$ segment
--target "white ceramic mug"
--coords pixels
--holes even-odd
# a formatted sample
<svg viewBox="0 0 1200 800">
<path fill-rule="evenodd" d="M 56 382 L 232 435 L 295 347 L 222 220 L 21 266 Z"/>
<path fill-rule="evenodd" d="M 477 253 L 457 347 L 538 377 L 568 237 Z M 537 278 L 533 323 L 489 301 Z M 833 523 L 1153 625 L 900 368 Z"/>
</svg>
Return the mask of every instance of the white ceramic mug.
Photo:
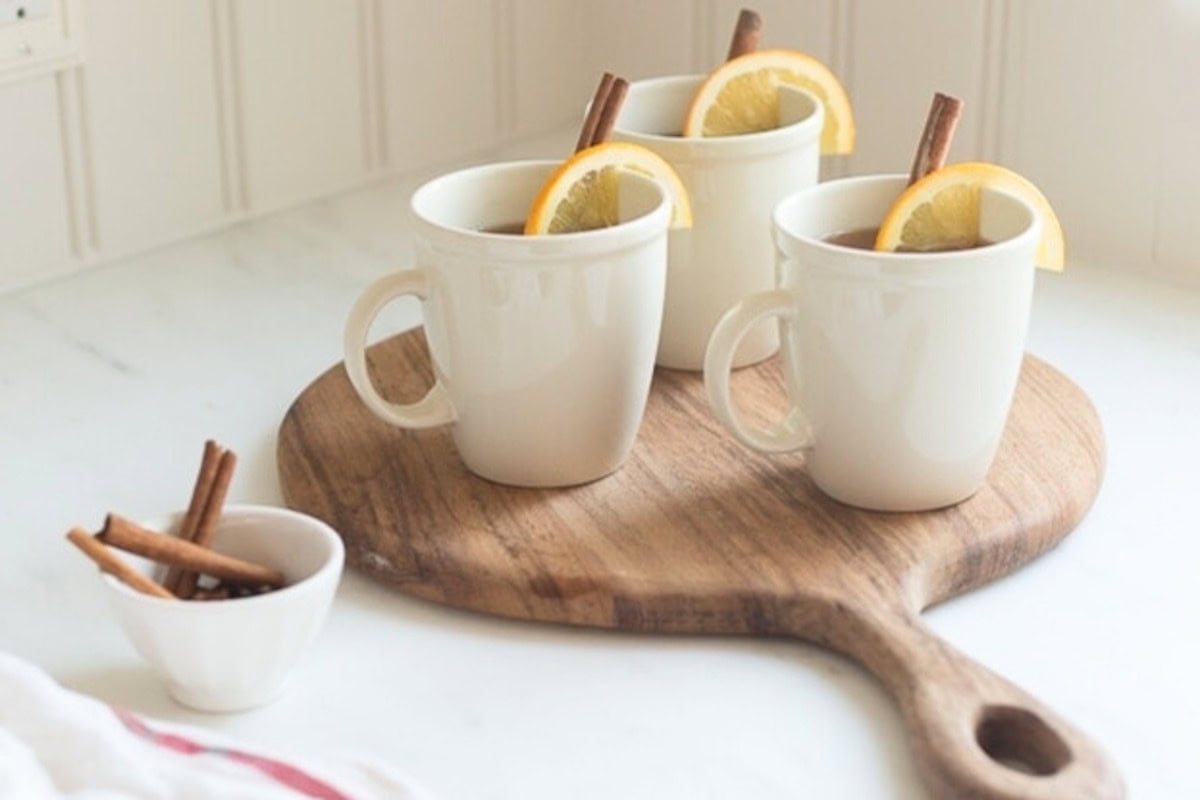
<svg viewBox="0 0 1200 800">
<path fill-rule="evenodd" d="M 559 163 L 547 161 L 485 165 L 448 174 L 423 185 L 413 196 L 415 267 L 377 280 L 356 302 L 345 328 L 345 361 L 350 380 L 364 403 L 378 418 L 397 426 L 417 429 L 449 424 L 464 465 L 479 476 L 501 483 L 524 486 L 560 486 L 588 482 L 614 471 L 627 457 L 639 428 L 651 382 L 663 303 L 670 204 L 659 184 L 634 174 L 621 176 L 619 225 L 580 233 L 531 237 L 482 232 L 525 220 L 537 191 Z M 421 401 L 405 405 L 388 402 L 371 383 L 364 355 L 370 324 L 387 302 L 408 294 L 422 300 L 425 333 L 437 381 Z"/>
<path fill-rule="evenodd" d="M 975 249 L 932 253 L 881 253 L 830 244 L 823 239 L 841 232 L 877 227 L 906 182 L 905 176 L 869 176 L 825 183 L 785 198 L 774 211 L 780 287 L 748 297 L 728 311 L 715 328 L 706 354 L 705 377 L 710 404 L 718 417 L 746 446 L 766 452 L 805 451 L 807 473 L 825 493 L 847 504 L 878 510 L 903 511 L 937 508 L 963 501 L 982 486 L 1003 432 L 1022 361 L 1032 295 L 1035 253 L 1042 221 L 1027 203 L 1011 195 L 984 190 L 981 199 L 981 237 L 992 243 Z M 780 318 L 790 407 L 783 421 L 773 428 L 749 428 L 738 419 L 730 393 L 730 368 L 739 338 L 757 322 L 774 317 Z"/>
<path fill-rule="evenodd" d="M 788 123 L 771 131 L 727 137 L 685 138 L 678 135 L 691 99 L 705 76 L 677 76 L 633 82 L 615 125 L 614 139 L 637 143 L 658 153 L 676 169 L 689 193 L 693 215 L 692 228 L 671 231 L 666 297 L 657 361 L 662 367 L 702 370 L 708 337 L 720 315 L 743 296 L 775 286 L 774 252 L 769 221 L 772 209 L 785 195 L 816 183 L 818 177 L 820 136 L 824 121 L 823 107 L 805 92 L 785 86 L 781 91 L 781 118 Z M 739 367 L 761 361 L 778 350 L 777 326 L 769 322 L 748 333 L 734 360 Z"/>
</svg>

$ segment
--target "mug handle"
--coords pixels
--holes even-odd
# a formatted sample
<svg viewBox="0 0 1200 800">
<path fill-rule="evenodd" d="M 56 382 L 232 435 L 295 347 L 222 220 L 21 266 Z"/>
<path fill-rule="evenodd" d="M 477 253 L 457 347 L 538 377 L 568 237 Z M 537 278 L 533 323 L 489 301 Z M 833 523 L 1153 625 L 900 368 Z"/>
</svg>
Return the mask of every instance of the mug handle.
<svg viewBox="0 0 1200 800">
<path fill-rule="evenodd" d="M 769 427 L 745 427 L 738 418 L 731 399 L 730 378 L 735 351 L 747 332 L 758 323 L 771 317 L 779 317 L 784 324 L 790 324 L 797 314 L 793 292 L 785 289 L 775 289 L 748 296 L 726 312 L 718 322 L 710 337 L 705 356 L 704 377 L 709 403 L 718 419 L 746 446 L 766 453 L 783 453 L 811 447 L 813 439 L 810 423 L 794 398 L 789 397 L 790 409 L 781 421 Z"/>
<path fill-rule="evenodd" d="M 381 396 L 372 382 L 367 368 L 366 353 L 367 339 L 370 327 L 378 313 L 392 300 L 408 295 L 424 300 L 428 297 L 430 286 L 427 273 L 421 269 L 412 269 L 391 274 L 377 280 L 369 286 L 356 301 L 350 313 L 344 332 L 345 367 L 353 387 L 368 409 L 381 419 L 393 425 L 405 428 L 420 429 L 435 427 L 453 422 L 458 418 L 441 381 L 437 380 L 421 400 L 410 404 L 392 403 Z"/>
</svg>

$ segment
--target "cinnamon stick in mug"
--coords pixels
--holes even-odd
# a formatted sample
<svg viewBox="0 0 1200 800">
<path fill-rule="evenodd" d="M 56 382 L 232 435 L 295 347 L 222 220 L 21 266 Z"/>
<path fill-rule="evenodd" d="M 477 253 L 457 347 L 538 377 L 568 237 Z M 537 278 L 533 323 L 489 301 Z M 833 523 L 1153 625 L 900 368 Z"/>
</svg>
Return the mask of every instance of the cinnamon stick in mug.
<svg viewBox="0 0 1200 800">
<path fill-rule="evenodd" d="M 629 83 L 625 78 L 615 77 L 610 90 L 605 100 L 604 107 L 599 117 L 591 142 L 592 146 L 607 142 L 611 136 L 615 126 L 617 117 L 628 93 Z"/>
<path fill-rule="evenodd" d="M 958 120 L 964 104 L 961 99 L 937 92 L 933 99 L 911 169 L 908 184 L 911 185 L 930 173 L 944 166 Z"/>
<path fill-rule="evenodd" d="M 581 128 L 575 149 L 576 153 L 592 145 L 598 123 L 606 105 L 615 79 L 615 75 L 606 71 L 602 76 L 601 80 L 597 87 Z"/>
<path fill-rule="evenodd" d="M 629 86 L 628 81 L 605 71 L 595 92 L 581 128 L 575 149 L 577 152 L 602 143 L 610 139 L 618 114 L 628 92 Z"/>
<path fill-rule="evenodd" d="M 751 9 L 743 8 L 739 13 L 726 61 L 757 51 L 763 23 L 761 16 Z"/>
</svg>

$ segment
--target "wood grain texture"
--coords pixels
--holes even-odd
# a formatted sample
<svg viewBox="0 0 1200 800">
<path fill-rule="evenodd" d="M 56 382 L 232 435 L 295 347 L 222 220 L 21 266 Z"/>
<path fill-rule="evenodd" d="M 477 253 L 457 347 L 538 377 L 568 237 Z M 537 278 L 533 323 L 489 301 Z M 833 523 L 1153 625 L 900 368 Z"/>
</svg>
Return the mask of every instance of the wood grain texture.
<svg viewBox="0 0 1200 800">
<path fill-rule="evenodd" d="M 643 631 L 793 636 L 833 648 L 859 661 L 887 686 L 905 714 L 915 755 L 935 796 L 950 798 L 1122 798 L 1121 777 L 1094 743 L 1021 690 L 962 656 L 930 633 L 918 619 L 922 609 L 1011 572 L 1058 543 L 1083 517 L 1098 491 L 1104 468 L 1104 440 L 1098 416 L 1082 391 L 1049 365 L 1028 355 L 1001 450 L 984 489 L 962 504 L 935 512 L 887 514 L 853 509 L 822 496 L 804 473 L 802 456 L 761 456 L 737 444 L 710 414 L 698 374 L 659 370 L 639 437 L 629 461 L 613 476 L 583 486 L 551 490 L 509 488 L 474 477 L 460 464 L 448 428 L 417 432 L 391 428 L 361 406 L 339 363 L 310 385 L 289 409 L 278 436 L 278 465 L 287 504 L 329 522 L 345 539 L 348 563 L 406 593 L 454 606 L 517 618 Z M 379 343 L 367 353 L 380 392 L 396 401 L 419 397 L 432 380 L 423 335 L 414 331 Z M 748 417 L 768 416 L 783 403 L 782 377 L 774 362 L 735 373 L 734 393 Z"/>
</svg>

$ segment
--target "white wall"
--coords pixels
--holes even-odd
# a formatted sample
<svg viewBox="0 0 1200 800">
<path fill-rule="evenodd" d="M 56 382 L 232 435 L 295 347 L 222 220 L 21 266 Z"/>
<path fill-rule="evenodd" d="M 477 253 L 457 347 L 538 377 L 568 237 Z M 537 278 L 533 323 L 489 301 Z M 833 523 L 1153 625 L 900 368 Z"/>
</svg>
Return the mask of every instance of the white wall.
<svg viewBox="0 0 1200 800">
<path fill-rule="evenodd" d="M 1200 144 L 1200 0 L 903 0 L 758 0 L 751 4 L 765 19 L 763 46 L 795 46 L 825 60 L 844 81 L 856 112 L 858 147 L 855 156 L 825 166 L 825 176 L 907 170 L 934 90 L 943 90 L 967 101 L 949 160 L 992 160 L 1009 166 L 1036 181 L 1060 213 L 1071 256 L 1200 283 Z M 591 28 L 602 37 L 592 43 L 592 68 L 604 63 L 636 76 L 712 68 L 724 55 L 734 19 L 745 0 L 672 0 L 653 4 L 627 0 L 591 4 Z M 637 33 L 624 35 L 616 18 L 638 19 Z"/>
<path fill-rule="evenodd" d="M 502 141 L 561 126 L 576 118 L 603 68 L 633 77 L 706 70 L 721 61 L 740 0 L 54 0 L 54 20 L 41 23 L 28 48 L 20 25 L 0 27 L 0 291 L 416 167 L 468 158 Z M 794 46 L 824 59 L 844 80 L 857 113 L 859 152 L 825 164 L 825 175 L 906 170 L 933 90 L 956 93 L 968 102 L 950 159 L 996 160 L 1028 175 L 1043 188 L 1061 215 L 1072 255 L 1200 283 L 1200 237 L 1189 235 L 1200 212 L 1200 102 L 1193 84 L 1200 71 L 1200 0 L 974 0 L 757 0 L 766 23 L 763 46 Z"/>
<path fill-rule="evenodd" d="M 33 53 L 19 54 L 20 25 L 0 29 L 0 292 L 346 188 L 398 171 L 463 158 L 513 138 L 561 126 L 576 116 L 592 80 L 577 59 L 584 40 L 583 3 L 548 0 L 54 0 L 60 43 L 36 41 Z"/>
</svg>

